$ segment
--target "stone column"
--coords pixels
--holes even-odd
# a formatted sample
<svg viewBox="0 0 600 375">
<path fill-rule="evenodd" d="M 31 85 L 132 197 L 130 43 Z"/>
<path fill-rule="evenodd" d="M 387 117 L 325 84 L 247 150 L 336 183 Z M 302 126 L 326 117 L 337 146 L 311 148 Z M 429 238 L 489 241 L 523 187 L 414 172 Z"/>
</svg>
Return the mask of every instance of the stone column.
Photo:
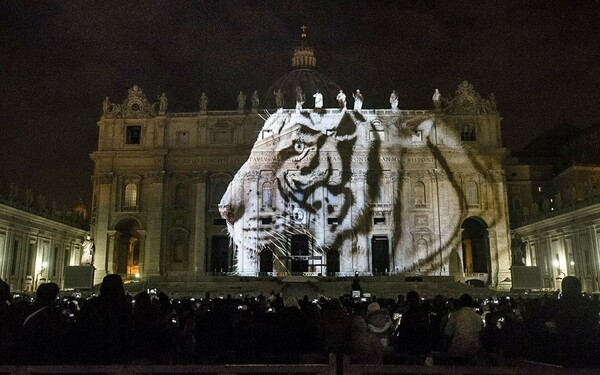
<svg viewBox="0 0 600 375">
<path fill-rule="evenodd" d="M 253 195 L 247 197 L 245 211 L 250 212 L 252 216 L 258 217 L 259 208 L 258 205 L 258 184 L 260 173 L 259 171 L 246 171 L 243 175 L 244 196 L 247 191 L 251 191 Z M 245 249 L 238 249 L 237 262 L 238 260 L 238 270 L 248 275 L 252 275 L 257 273 L 259 269 L 259 265 L 258 252 Z M 258 233 L 259 224 L 259 220 L 254 220 L 252 229 L 243 234 L 243 242 L 249 244 L 249 248 L 253 249 L 257 249 L 258 245 L 258 237 L 254 235 L 249 235 L 249 232 Z M 247 223 L 243 223 L 243 228 L 247 228 Z"/>
<path fill-rule="evenodd" d="M 366 272 L 370 271 L 371 266 L 370 252 L 367 235 L 363 233 L 357 233 L 353 230 L 353 235 L 352 242 L 344 241 L 344 247 L 340 249 L 340 268 L 341 272 Z M 352 176 L 352 190 L 355 195 L 356 204 L 354 206 L 368 209 L 367 207 L 365 186 L 367 171 L 353 171 Z M 355 224 L 356 220 L 360 220 L 361 215 L 363 214 L 362 210 L 357 211 L 353 211 L 344 219 L 351 221 L 343 223 L 343 227 L 351 227 Z"/>
<path fill-rule="evenodd" d="M 111 209 L 115 203 L 111 198 L 111 189 L 114 178 L 113 172 L 107 173 L 97 173 L 95 177 L 95 184 L 98 185 L 96 201 L 96 211 L 94 215 L 96 219 L 91 229 L 95 244 L 94 265 L 95 269 L 94 280 L 94 284 L 98 284 L 102 282 L 103 277 L 112 271 L 112 267 L 114 247 L 110 247 L 107 242 L 108 238 L 105 234 L 111 230 L 109 217 Z"/>
<path fill-rule="evenodd" d="M 509 219 L 506 214 L 508 211 L 508 204 L 507 193 L 505 189 L 505 175 L 503 170 L 493 170 L 489 172 L 489 182 L 492 186 L 492 195 L 494 204 L 487 203 L 491 200 L 487 199 L 485 209 L 491 213 L 496 222 L 495 229 L 495 241 L 494 248 L 497 253 L 497 271 L 498 287 L 502 289 L 510 289 L 513 283 L 505 280 L 510 280 L 511 274 L 510 269 L 511 265 Z M 492 244 L 490 239 L 490 249 Z"/>
<path fill-rule="evenodd" d="M 163 212 L 165 203 L 163 197 L 164 193 L 165 171 L 153 171 L 145 174 L 143 182 L 145 190 L 145 199 L 148 203 L 144 208 L 147 212 L 147 220 L 145 229 L 147 234 L 146 238 L 147 250 L 143 259 L 145 272 L 143 276 L 153 276 L 160 275 L 165 266 L 165 259 L 164 248 L 166 244 L 166 240 L 162 237 L 163 229 Z"/>
<path fill-rule="evenodd" d="M 144 275 L 145 273 L 144 266 L 144 262 L 146 250 L 145 243 L 146 245 L 146 238 L 147 234 L 145 230 L 139 230 L 138 233 L 140 234 L 139 241 L 139 264 L 138 262 L 139 271 L 138 271 L 140 275 Z"/>
<path fill-rule="evenodd" d="M 195 186 L 195 210 L 194 221 L 192 227 L 192 231 L 190 235 L 190 242 L 192 253 L 192 271 L 203 274 L 207 271 L 206 236 L 206 221 L 207 207 L 206 203 L 207 197 L 206 191 L 207 175 L 207 171 L 193 171 L 191 177 L 192 182 Z"/>
<path fill-rule="evenodd" d="M 106 272 L 102 276 L 99 281 L 95 281 L 95 284 L 101 282 L 104 275 L 116 272 L 116 265 L 115 261 L 116 253 L 116 237 L 117 233 L 114 229 L 107 232 L 107 236 L 106 247 L 108 253 L 107 258 L 105 262 L 105 268 Z M 96 268 L 95 279 L 99 278 L 98 268 L 97 264 L 100 259 L 95 257 L 94 264 Z M 97 244 L 96 247 L 97 250 Z"/>
</svg>

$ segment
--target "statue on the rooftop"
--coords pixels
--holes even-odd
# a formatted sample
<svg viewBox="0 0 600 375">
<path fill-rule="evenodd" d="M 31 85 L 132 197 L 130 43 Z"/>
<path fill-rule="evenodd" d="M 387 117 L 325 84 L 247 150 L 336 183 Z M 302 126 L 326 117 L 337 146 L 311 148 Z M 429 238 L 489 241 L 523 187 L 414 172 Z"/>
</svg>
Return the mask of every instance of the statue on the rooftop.
<svg viewBox="0 0 600 375">
<path fill-rule="evenodd" d="M 489 100 L 490 106 L 492 111 L 497 112 L 497 104 L 496 99 L 494 93 L 491 93 L 489 96 Z"/>
<path fill-rule="evenodd" d="M 241 90 L 237 98 L 238 108 L 238 112 L 243 114 L 246 103 L 246 96 Z"/>
<path fill-rule="evenodd" d="M 433 103 L 435 111 L 440 111 L 441 109 L 441 95 L 439 91 L 440 90 L 436 88 L 432 98 Z"/>
<path fill-rule="evenodd" d="M 298 112 L 302 111 L 304 102 L 305 102 L 305 95 L 301 87 L 297 85 L 296 90 L 296 111 Z"/>
<path fill-rule="evenodd" d="M 284 96 L 281 90 L 282 89 L 278 89 L 274 91 L 275 101 L 276 107 L 279 109 L 284 107 Z"/>
<path fill-rule="evenodd" d="M 166 94 L 163 92 L 161 96 L 159 98 L 159 112 L 164 113 L 166 112 L 168 104 L 168 100 Z"/>
<path fill-rule="evenodd" d="M 360 111 L 362 108 L 363 103 L 364 99 L 363 95 L 361 94 L 359 89 L 357 89 L 353 95 L 354 101 L 354 110 L 356 111 Z"/>
<path fill-rule="evenodd" d="M 26 189 L 24 193 L 24 199 L 23 204 L 24 202 L 25 207 L 29 208 L 32 206 L 33 202 L 33 193 L 32 189 Z"/>
<path fill-rule="evenodd" d="M 260 102 L 259 96 L 257 90 L 255 90 L 252 95 L 251 98 L 252 113 L 257 113 Z"/>
<path fill-rule="evenodd" d="M 103 102 L 102 107 L 103 114 L 104 116 L 108 114 L 110 110 L 110 106 L 111 104 L 108 96 L 106 96 Z"/>
<path fill-rule="evenodd" d="M 314 101 L 315 101 L 314 108 L 318 110 L 322 109 L 323 107 L 323 96 L 318 89 L 314 95 L 313 93 Z"/>
<path fill-rule="evenodd" d="M 200 107 L 200 111 L 204 111 L 203 112 L 207 111 L 208 99 L 207 94 L 206 96 L 205 92 L 202 92 L 199 102 Z"/>
<path fill-rule="evenodd" d="M 341 110 L 345 110 L 346 108 L 346 96 L 343 90 L 339 90 L 339 92 L 336 97 L 337 103 L 338 101 L 338 106 Z"/>
<path fill-rule="evenodd" d="M 390 96 L 389 102 L 392 110 L 397 111 L 399 102 L 398 101 L 398 97 L 395 90 L 393 90 Z"/>
<path fill-rule="evenodd" d="M 46 210 L 47 201 L 46 196 L 40 193 L 38 196 L 37 201 L 37 205 L 39 210 L 43 212 L 47 211 Z"/>
<path fill-rule="evenodd" d="M 13 183 L 11 183 L 9 187 L 9 191 L 8 200 L 12 202 L 16 201 L 18 197 L 19 188 L 17 184 Z"/>
</svg>

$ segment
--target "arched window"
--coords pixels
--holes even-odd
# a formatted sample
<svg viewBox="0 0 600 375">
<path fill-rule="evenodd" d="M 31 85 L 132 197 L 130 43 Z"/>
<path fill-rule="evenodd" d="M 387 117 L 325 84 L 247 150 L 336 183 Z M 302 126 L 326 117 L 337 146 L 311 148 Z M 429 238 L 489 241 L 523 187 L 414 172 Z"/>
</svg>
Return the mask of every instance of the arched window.
<svg viewBox="0 0 600 375">
<path fill-rule="evenodd" d="M 469 207 L 478 207 L 479 205 L 479 200 L 478 187 L 476 182 L 472 181 L 468 181 L 466 185 L 465 192 L 466 200 L 468 208 Z"/>
<path fill-rule="evenodd" d="M 135 183 L 131 182 L 125 186 L 124 195 L 124 207 L 127 208 L 136 208 L 137 206 L 137 186 Z"/>
<path fill-rule="evenodd" d="M 272 207 L 272 189 L 271 184 L 267 182 L 263 184 L 262 193 L 262 206 L 265 207 Z"/>
<path fill-rule="evenodd" d="M 461 133 L 461 141 L 476 141 L 476 132 L 475 125 L 473 124 L 465 124 L 462 126 Z"/>
<path fill-rule="evenodd" d="M 220 181 L 216 183 L 214 187 L 213 204 L 219 204 L 222 198 L 225 194 L 227 190 L 228 184 L 229 183 L 224 181 Z"/>
<path fill-rule="evenodd" d="M 422 181 L 417 181 L 413 186 L 414 207 L 426 207 L 426 202 L 425 185 Z"/>
<path fill-rule="evenodd" d="M 338 204 L 338 196 L 329 188 L 327 188 L 327 203 L 333 208 L 337 208 Z"/>
<path fill-rule="evenodd" d="M 185 245 L 186 245 L 184 240 L 180 239 L 175 239 L 172 246 L 173 246 L 172 255 L 172 262 L 176 263 L 180 263 L 184 261 Z"/>
<path fill-rule="evenodd" d="M 184 183 L 179 183 L 175 186 L 174 199 L 174 207 L 177 208 L 185 208 L 187 205 L 188 195 L 187 188 Z"/>
<path fill-rule="evenodd" d="M 374 203 L 381 204 L 385 204 L 386 202 L 386 192 L 385 185 L 382 180 L 379 185 L 379 192 L 377 197 L 376 198 L 376 202 Z"/>
</svg>

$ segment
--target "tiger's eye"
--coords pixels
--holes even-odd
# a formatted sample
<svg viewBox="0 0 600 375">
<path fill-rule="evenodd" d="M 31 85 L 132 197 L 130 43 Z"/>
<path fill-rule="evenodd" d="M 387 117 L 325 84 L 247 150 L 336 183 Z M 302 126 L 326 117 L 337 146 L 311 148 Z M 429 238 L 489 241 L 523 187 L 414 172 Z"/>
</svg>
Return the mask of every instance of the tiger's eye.
<svg viewBox="0 0 600 375">
<path fill-rule="evenodd" d="M 295 151 L 298 153 L 300 153 L 304 151 L 305 145 L 303 142 L 295 142 L 294 147 Z"/>
</svg>

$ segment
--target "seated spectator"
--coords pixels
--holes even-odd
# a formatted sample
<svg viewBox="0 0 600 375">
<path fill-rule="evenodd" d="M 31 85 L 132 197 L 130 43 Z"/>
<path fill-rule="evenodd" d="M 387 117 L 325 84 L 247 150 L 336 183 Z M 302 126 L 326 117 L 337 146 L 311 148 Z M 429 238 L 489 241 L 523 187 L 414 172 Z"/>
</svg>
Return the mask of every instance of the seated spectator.
<svg viewBox="0 0 600 375">
<path fill-rule="evenodd" d="M 380 341 L 384 351 L 389 347 L 389 343 L 393 328 L 393 324 L 387 309 L 382 309 L 378 302 L 371 302 L 367 308 L 367 314 L 365 318 L 368 330 L 376 335 Z"/>
<path fill-rule="evenodd" d="M 365 318 L 362 314 L 360 304 L 356 304 L 354 313 L 351 324 L 351 329 L 350 340 L 347 348 L 347 352 L 350 356 L 351 362 L 359 364 L 382 364 L 384 351 L 382 344 L 378 336 L 374 333 L 369 331 L 367 325 Z"/>
<path fill-rule="evenodd" d="M 463 294 L 460 298 L 460 309 L 451 313 L 448 318 L 445 328 L 445 333 L 449 338 L 450 342 L 448 353 L 457 364 L 465 364 L 472 361 L 477 358 L 480 352 L 480 338 L 483 327 L 482 317 L 473 310 L 473 298 L 468 294 Z"/>
</svg>

